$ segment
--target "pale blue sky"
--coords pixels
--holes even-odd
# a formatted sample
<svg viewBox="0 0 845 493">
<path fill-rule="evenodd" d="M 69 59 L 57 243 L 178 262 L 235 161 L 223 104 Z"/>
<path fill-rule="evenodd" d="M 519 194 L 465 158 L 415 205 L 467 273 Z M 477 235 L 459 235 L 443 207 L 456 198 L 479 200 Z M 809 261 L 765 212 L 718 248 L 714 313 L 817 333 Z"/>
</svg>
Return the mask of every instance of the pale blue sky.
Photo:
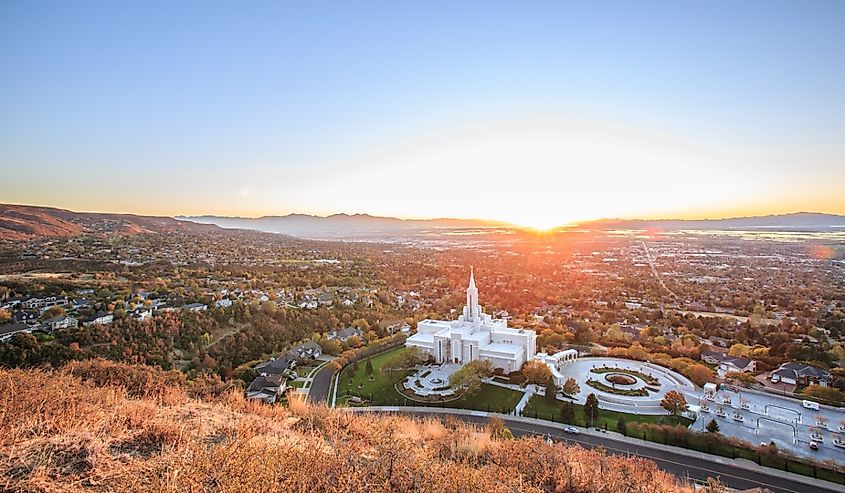
<svg viewBox="0 0 845 493">
<path fill-rule="evenodd" d="M 404 216 L 505 216 L 515 205 L 502 206 L 497 184 L 523 211 L 503 219 L 518 220 L 532 210 L 543 210 L 549 221 L 604 216 L 726 215 L 732 212 L 810 209 L 845 213 L 845 51 L 845 2 L 460 2 L 344 2 L 307 5 L 290 2 L 53 2 L 8 0 L 0 4 L 0 134 L 0 201 L 52 205 L 76 209 L 154 213 L 281 214 L 289 212 L 366 212 Z M 658 200 L 619 201 L 626 186 Z M 667 193 L 673 182 L 687 191 Z M 466 182 L 478 184 L 468 199 Z"/>
</svg>

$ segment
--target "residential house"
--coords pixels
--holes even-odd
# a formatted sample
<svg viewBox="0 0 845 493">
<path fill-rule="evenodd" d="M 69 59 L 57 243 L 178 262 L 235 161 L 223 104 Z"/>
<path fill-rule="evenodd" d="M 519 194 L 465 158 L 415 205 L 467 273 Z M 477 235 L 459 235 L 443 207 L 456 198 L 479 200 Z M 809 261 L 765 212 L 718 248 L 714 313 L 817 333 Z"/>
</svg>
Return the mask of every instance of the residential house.
<svg viewBox="0 0 845 493">
<path fill-rule="evenodd" d="M 730 348 L 732 342 L 730 339 L 720 338 L 722 337 L 711 336 L 704 342 L 714 346 L 725 348 Z"/>
<path fill-rule="evenodd" d="M 78 326 L 78 322 L 76 318 L 66 315 L 58 315 L 60 316 L 53 317 L 44 321 L 43 325 L 49 329 L 49 332 L 53 332 L 60 329 L 75 328 Z"/>
<path fill-rule="evenodd" d="M 271 404 L 275 403 L 283 394 L 287 388 L 287 378 L 279 374 L 261 375 L 255 378 L 250 384 L 246 390 L 245 394 L 247 399 L 252 399 L 257 400 Z"/>
<path fill-rule="evenodd" d="M 81 319 L 82 325 L 86 327 L 94 325 L 105 325 L 109 324 L 113 322 L 113 315 L 109 313 L 105 312 L 99 312 L 83 319 Z"/>
<path fill-rule="evenodd" d="M 724 377 L 729 372 L 752 372 L 756 367 L 757 362 L 749 358 L 731 356 L 723 351 L 713 351 L 706 348 L 701 354 L 701 359 L 705 362 L 717 366 L 717 371 L 720 377 Z"/>
<path fill-rule="evenodd" d="M 326 335 L 326 340 L 332 340 L 336 339 L 340 341 L 344 342 L 348 341 L 351 337 L 356 337 L 361 338 L 363 335 L 363 330 L 359 328 L 355 327 L 350 327 L 342 329 L 329 331 Z"/>
<path fill-rule="evenodd" d="M 216 308 L 226 308 L 232 306 L 232 300 L 228 299 L 229 298 L 225 298 L 220 300 L 215 301 L 215 304 L 214 304 Z"/>
<path fill-rule="evenodd" d="M 152 311 L 144 309 L 137 308 L 130 313 L 131 318 L 142 321 L 148 319 L 152 317 Z"/>
<path fill-rule="evenodd" d="M 287 353 L 277 358 L 272 358 L 268 361 L 255 366 L 253 369 L 260 375 L 280 375 L 288 371 L 291 367 L 295 365 L 294 358 L 287 354 Z"/>
<path fill-rule="evenodd" d="M 401 323 L 397 323 L 389 325 L 386 328 L 387 333 L 392 334 L 399 332 L 407 334 L 411 332 L 411 327 L 408 323 L 404 322 L 399 322 Z"/>
<path fill-rule="evenodd" d="M 25 309 L 36 309 L 43 311 L 55 306 L 61 306 L 67 304 L 67 298 L 51 295 L 47 295 L 45 296 L 39 296 L 31 297 L 23 301 L 20 305 Z"/>
<path fill-rule="evenodd" d="M 166 301 L 158 299 L 154 300 L 153 299 L 150 305 L 150 309 L 154 311 L 166 307 L 167 303 Z"/>
<path fill-rule="evenodd" d="M 37 324 L 38 314 L 33 312 L 25 311 L 18 311 L 13 313 L 11 323 L 24 323 L 29 325 L 33 325 Z"/>
<path fill-rule="evenodd" d="M 639 341 L 641 334 L 641 328 L 630 325 L 620 325 L 620 329 L 623 333 L 628 335 L 632 341 Z"/>
<path fill-rule="evenodd" d="M 30 333 L 34 330 L 33 326 L 23 323 L 9 323 L 11 324 L 0 325 L 0 341 L 6 340 L 10 338 L 14 335 L 20 333 Z"/>
<path fill-rule="evenodd" d="M 303 360 L 311 358 L 315 359 L 322 355 L 322 347 L 314 341 L 308 341 L 288 351 L 288 354 L 295 355 L 298 360 Z"/>
<path fill-rule="evenodd" d="M 71 302 L 73 309 L 78 310 L 92 307 L 94 303 L 89 299 L 81 298 L 73 299 Z"/>
<path fill-rule="evenodd" d="M 334 300 L 334 295 L 330 292 L 325 292 L 320 294 L 317 298 L 318 304 L 325 306 L 329 306 L 333 304 Z"/>
<path fill-rule="evenodd" d="M 827 386 L 831 379 L 831 375 L 828 371 L 804 363 L 794 362 L 788 362 L 783 364 L 776 370 L 772 372 L 770 378 L 773 383 L 781 382 L 793 385 L 806 385 L 815 384 L 823 386 Z"/>
<path fill-rule="evenodd" d="M 190 303 L 192 304 L 187 304 L 182 307 L 183 310 L 191 311 L 195 312 L 208 310 L 207 309 L 207 305 L 200 303 Z"/>
</svg>

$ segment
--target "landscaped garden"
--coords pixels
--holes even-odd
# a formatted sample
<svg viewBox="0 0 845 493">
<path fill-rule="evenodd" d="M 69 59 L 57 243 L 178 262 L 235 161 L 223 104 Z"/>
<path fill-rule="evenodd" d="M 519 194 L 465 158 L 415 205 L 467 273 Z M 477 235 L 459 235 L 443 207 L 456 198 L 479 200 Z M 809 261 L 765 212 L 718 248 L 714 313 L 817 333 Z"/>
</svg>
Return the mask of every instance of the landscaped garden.
<svg viewBox="0 0 845 493">
<path fill-rule="evenodd" d="M 618 389 L 604 384 L 596 380 L 588 379 L 585 383 L 589 386 L 598 390 L 618 395 L 629 396 L 648 396 L 649 392 L 645 388 L 633 389 Z"/>
<path fill-rule="evenodd" d="M 404 351 L 403 346 L 374 356 L 368 359 L 372 366 L 372 377 L 367 372 L 367 359 L 357 362 L 358 371 L 353 371 L 353 365 L 346 366 L 340 376 L 338 382 L 338 393 L 337 406 L 351 404 L 348 399 L 353 396 L 358 397 L 363 405 L 384 406 L 406 405 L 411 406 L 437 406 L 507 413 L 511 412 L 524 394 L 509 389 L 483 383 L 477 392 L 444 402 L 418 402 L 403 395 L 394 387 L 410 374 L 412 370 L 396 370 L 391 372 L 384 369 L 383 365 Z"/>
<path fill-rule="evenodd" d="M 646 382 L 646 384 L 653 386 L 660 386 L 660 381 L 656 378 L 639 371 L 623 368 L 605 367 L 590 369 L 591 373 L 601 374 L 606 373 L 613 373 L 626 374 L 641 379 Z"/>
</svg>

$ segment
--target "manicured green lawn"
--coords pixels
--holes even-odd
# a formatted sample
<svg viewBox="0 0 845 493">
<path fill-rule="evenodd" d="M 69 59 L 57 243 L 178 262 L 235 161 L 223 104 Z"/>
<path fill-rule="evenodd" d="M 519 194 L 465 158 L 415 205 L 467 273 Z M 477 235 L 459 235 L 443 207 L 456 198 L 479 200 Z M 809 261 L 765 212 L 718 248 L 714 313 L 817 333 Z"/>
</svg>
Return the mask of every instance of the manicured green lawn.
<svg viewBox="0 0 845 493">
<path fill-rule="evenodd" d="M 622 415 L 628 423 L 639 422 L 645 423 L 679 425 L 687 427 L 691 424 L 692 420 L 682 417 L 669 416 L 637 415 L 605 410 L 600 410 L 598 417 L 593 425 L 594 427 L 605 428 L 612 431 L 617 431 L 617 422 Z M 558 400 L 554 403 L 548 402 L 544 396 L 535 395 L 528 402 L 522 414 L 527 417 L 533 417 L 553 421 L 562 422 L 560 411 L 563 401 Z M 569 423 L 581 426 L 586 426 L 583 406 L 574 403 L 574 423 Z"/>
<path fill-rule="evenodd" d="M 493 412 L 508 413 L 513 411 L 516 405 L 524 394 L 505 388 L 487 384 L 482 384 L 480 390 L 475 394 L 469 397 L 465 396 L 453 401 L 444 404 L 445 407 L 480 410 Z"/>
<path fill-rule="evenodd" d="M 287 382 L 288 387 L 301 388 L 302 388 L 304 384 L 304 380 L 293 380 Z"/>
<path fill-rule="evenodd" d="M 344 396 L 353 395 L 375 402 L 385 402 L 377 405 L 398 405 L 403 403 L 404 399 L 394 388 L 394 384 L 408 375 L 408 371 L 397 371 L 391 375 L 381 370 L 382 365 L 405 348 L 399 347 L 377 355 L 371 358 L 373 369 L 372 381 L 366 372 L 366 360 L 358 361 L 358 371 L 353 374 L 351 365 L 345 368 L 338 381 L 338 400 Z"/>
<path fill-rule="evenodd" d="M 405 371 L 394 372 L 392 376 L 381 370 L 381 366 L 404 348 L 400 347 L 377 355 L 371 358 L 373 369 L 373 380 L 366 373 L 366 360 L 358 361 L 358 370 L 353 374 L 350 367 L 346 368 L 340 376 L 338 386 L 338 406 L 346 403 L 347 397 L 352 395 L 360 397 L 372 405 L 382 406 L 386 405 L 431 406 L 438 406 L 501 412 L 508 412 L 512 411 L 521 398 L 523 393 L 504 388 L 486 384 L 482 385 L 480 390 L 473 396 L 465 397 L 442 404 L 432 403 L 420 403 L 410 400 L 395 390 L 394 385 L 406 377 L 411 372 Z"/>
</svg>

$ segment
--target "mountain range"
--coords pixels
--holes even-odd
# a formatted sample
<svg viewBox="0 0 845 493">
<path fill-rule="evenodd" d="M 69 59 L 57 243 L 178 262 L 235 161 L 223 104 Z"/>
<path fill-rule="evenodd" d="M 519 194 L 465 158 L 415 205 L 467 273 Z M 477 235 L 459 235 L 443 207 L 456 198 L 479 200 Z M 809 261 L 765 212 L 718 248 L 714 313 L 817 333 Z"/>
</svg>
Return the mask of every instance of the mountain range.
<svg viewBox="0 0 845 493">
<path fill-rule="evenodd" d="M 219 230 L 218 226 L 180 221 L 170 217 L 144 216 L 129 214 L 75 212 L 58 208 L 22 205 L 0 204 L 0 240 L 22 240 L 39 237 L 51 237 L 74 236 L 86 233 L 116 233 L 121 234 L 170 233 L 180 231 L 206 231 Z"/>
<path fill-rule="evenodd" d="M 373 216 L 366 214 L 336 214 L 324 217 L 304 214 L 291 214 L 284 216 L 268 216 L 257 218 L 225 217 L 208 215 L 167 217 L 126 214 L 76 212 L 57 208 L 22 205 L 0 204 L 0 240 L 22 240 L 39 237 L 57 237 L 93 233 L 139 234 L 148 233 L 169 233 L 181 231 L 208 232 L 224 229 L 241 229 L 284 234 L 303 237 L 341 237 L 351 235 L 375 235 L 379 233 L 412 232 L 437 229 L 498 228 L 519 228 L 514 225 L 499 221 L 443 218 L 423 220 Z M 681 220 L 604 219 L 580 224 L 575 228 L 593 230 L 631 229 L 636 230 L 722 230 L 793 231 L 845 231 L 845 215 L 799 212 L 789 214 L 721 219 Z"/>
<path fill-rule="evenodd" d="M 177 216 L 176 219 L 204 224 L 213 224 L 225 228 L 250 229 L 265 232 L 289 234 L 294 236 L 311 235 L 343 235 L 361 233 L 373 233 L 441 228 L 471 228 L 516 227 L 505 222 L 473 219 L 440 218 L 436 219 L 403 219 L 392 217 L 373 216 L 368 214 L 345 214 L 341 213 L 323 217 L 305 214 L 291 214 L 283 216 L 267 216 L 256 218 L 206 216 Z"/>
<path fill-rule="evenodd" d="M 645 220 L 641 219 L 628 220 L 624 219 L 604 219 L 580 224 L 579 228 L 603 230 L 625 229 L 640 230 L 719 230 L 728 231 L 733 230 L 768 231 L 805 231 L 810 232 L 841 231 L 845 232 L 845 216 L 831 214 L 804 212 L 786 214 L 718 219 L 686 220 L 678 219 Z"/>
</svg>

